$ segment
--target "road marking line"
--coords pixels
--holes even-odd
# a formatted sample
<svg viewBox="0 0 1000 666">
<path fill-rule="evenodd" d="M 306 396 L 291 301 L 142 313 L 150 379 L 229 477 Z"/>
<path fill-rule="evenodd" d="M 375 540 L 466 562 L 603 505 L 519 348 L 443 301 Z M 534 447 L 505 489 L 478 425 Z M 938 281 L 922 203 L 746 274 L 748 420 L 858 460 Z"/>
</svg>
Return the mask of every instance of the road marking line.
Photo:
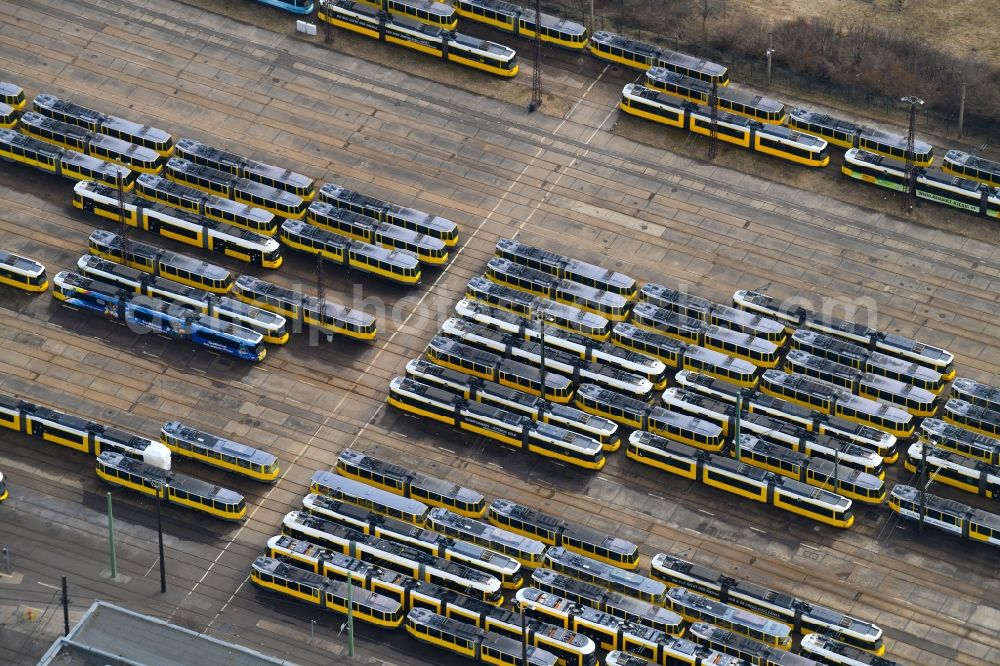
<svg viewBox="0 0 1000 666">
<path fill-rule="evenodd" d="M 516 239 L 519 234 L 540 208 L 540 203 L 546 200 L 554 187 L 560 182 L 566 171 L 570 168 L 582 157 L 586 156 L 589 152 L 589 148 L 583 152 L 574 156 L 568 166 L 564 169 L 560 170 L 556 178 L 547 188 L 541 199 L 537 202 L 531 211 L 519 225 L 512 238 Z M 551 133 L 554 138 L 560 130 L 586 98 L 591 90 L 609 69 L 611 64 L 605 66 L 599 75 L 594 79 L 564 118 Z M 618 111 L 615 107 L 601 122 L 584 143 L 588 147 L 590 143 L 610 117 Z M 524 172 L 532 166 L 545 149 L 543 145 L 525 168 L 514 184 L 519 181 Z"/>
<path fill-rule="evenodd" d="M 480 233 L 487 222 L 491 220 L 501 205 L 506 202 L 512 191 L 521 181 L 527 172 L 549 147 L 543 144 L 521 171 L 511 182 L 490 211 L 477 226 L 469 238 L 456 250 L 448 267 L 453 266 L 458 257 Z M 420 309 L 423 303 L 445 276 L 450 274 L 446 268 L 427 289 L 401 324 L 386 341 L 384 345 L 367 366 L 372 367 L 397 336 L 406 326 L 410 320 Z M 563 127 L 591 90 L 609 69 L 611 65 L 607 65 L 551 133 L 554 138 L 562 127 Z M 516 237 L 539 208 L 541 200 L 538 201 L 532 210 L 518 226 L 511 238 Z M 353 447 L 361 437 L 375 418 L 374 413 L 371 419 L 361 428 L 347 448 Z M 589 145 L 611 114 L 609 114 L 594 131 L 584 144 Z M 549 188 L 554 187 L 564 175 L 562 171 Z M 571 165 L 580 157 L 585 156 L 589 149 L 572 160 Z M 331 414 L 338 413 L 336 408 Z"/>
<path fill-rule="evenodd" d="M 287 476 L 288 472 L 306 452 L 309 447 L 307 443 L 283 472 L 276 483 L 272 486 L 254 508 L 233 537 L 229 540 L 209 566 L 203 575 L 185 596 L 183 601 L 189 599 L 213 569 L 221 557 L 225 554 L 246 528 L 256 513 L 268 500 L 283 479 Z M 169 616 L 168 621 L 172 622 L 175 614 L 181 609 L 179 603 Z M 209 627 L 222 612 L 221 609 L 207 626 Z"/>
</svg>

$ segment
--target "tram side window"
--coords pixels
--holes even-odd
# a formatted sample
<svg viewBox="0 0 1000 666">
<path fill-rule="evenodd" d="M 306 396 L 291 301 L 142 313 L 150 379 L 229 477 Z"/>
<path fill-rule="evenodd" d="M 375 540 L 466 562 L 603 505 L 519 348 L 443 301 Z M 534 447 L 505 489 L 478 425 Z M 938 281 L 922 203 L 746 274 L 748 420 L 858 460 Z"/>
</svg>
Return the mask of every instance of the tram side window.
<svg viewBox="0 0 1000 666">
<path fill-rule="evenodd" d="M 819 505 L 806 502 L 787 492 L 782 491 L 778 491 L 782 501 L 790 505 L 798 508 L 811 514 L 824 516 L 830 518 L 836 517 L 834 509 Z"/>
<path fill-rule="evenodd" d="M 927 507 L 925 511 L 925 516 L 930 519 L 942 521 L 954 524 L 955 522 L 954 518 L 950 517 L 951 516 L 945 517 L 940 510 Z"/>
<path fill-rule="evenodd" d="M 995 540 L 1000 539 L 1000 529 L 994 529 L 982 524 L 970 523 L 970 532 L 981 535 L 989 539 Z"/>
<path fill-rule="evenodd" d="M 273 583 L 274 579 L 272 575 L 263 573 L 257 573 L 257 577 L 261 582 L 266 583 Z"/>
<path fill-rule="evenodd" d="M 706 470 L 705 475 L 707 480 L 712 480 L 730 487 L 738 488 L 745 491 L 762 496 L 763 490 L 760 486 L 748 481 L 716 472 L 712 470 Z"/>
</svg>

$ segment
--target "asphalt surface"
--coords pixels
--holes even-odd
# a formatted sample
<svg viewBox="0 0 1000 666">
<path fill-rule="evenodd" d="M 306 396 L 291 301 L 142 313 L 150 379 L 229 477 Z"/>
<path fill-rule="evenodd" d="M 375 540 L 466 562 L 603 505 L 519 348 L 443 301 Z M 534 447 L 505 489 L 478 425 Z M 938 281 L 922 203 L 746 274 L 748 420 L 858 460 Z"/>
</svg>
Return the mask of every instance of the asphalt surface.
<svg viewBox="0 0 1000 666">
<path fill-rule="evenodd" d="M 995 383 L 1000 369 L 1000 250 L 975 217 L 952 217 L 948 227 L 898 218 L 898 206 L 827 196 L 826 176 L 804 176 L 801 169 L 765 161 L 772 178 L 687 157 L 642 140 L 651 130 L 614 111 L 623 81 L 635 77 L 579 56 L 560 59 L 542 112 L 528 116 L 518 102 L 530 88 L 530 69 L 509 83 L 405 54 L 397 63 L 371 61 L 400 53 L 385 45 L 359 47 L 368 60 L 346 54 L 354 42 L 338 34 L 336 49 L 166 1 L 8 1 L 0 23 L 0 78 L 22 84 L 29 97 L 46 91 L 272 163 L 453 219 L 460 224 L 461 243 L 445 270 L 426 270 L 422 286 L 407 290 L 334 268 L 325 272 L 327 296 L 377 314 L 380 338 L 372 344 L 316 341 L 301 333 L 253 367 L 69 310 L 47 296 L 0 290 L 0 390 L 154 437 L 163 421 L 179 419 L 277 453 L 285 472 L 276 486 L 261 486 L 182 461 L 176 468 L 245 493 L 251 510 L 245 524 L 231 525 L 173 510 L 163 512 L 169 591 L 160 595 L 154 505 L 126 492 L 114 492 L 118 579 L 110 579 L 105 493 L 87 457 L 7 431 L 0 432 L 0 463 L 12 495 L 0 508 L 0 540 L 11 552 L 11 575 L 0 576 L 0 663 L 33 664 L 62 628 L 57 589 L 61 575 L 69 578 L 72 618 L 98 597 L 304 664 L 325 664 L 345 653 L 341 620 L 256 591 L 247 581 L 248 568 L 287 511 L 297 508 L 313 470 L 330 467 L 345 446 L 369 450 L 413 468 L 620 535 L 641 544 L 644 572 L 654 553 L 668 551 L 872 620 L 887 630 L 888 657 L 915 665 L 1000 663 L 997 551 L 898 523 L 886 507 L 860 509 L 855 527 L 845 532 L 803 521 L 635 465 L 618 452 L 598 475 L 552 464 L 400 414 L 384 406 L 387 382 L 423 349 L 473 276 L 481 274 L 498 238 L 511 236 L 651 281 L 689 284 L 692 293 L 726 303 L 738 288 L 762 288 L 779 298 L 804 297 L 816 308 L 855 308 L 880 326 L 954 351 L 961 375 Z M 0 167 L 0 246 L 42 260 L 51 275 L 74 266 L 93 227 L 112 227 L 71 207 L 71 183 L 4 162 Z M 360 656 L 397 663 L 458 663 L 397 633 L 358 627 Z M 272 272 L 205 254 L 207 260 L 313 293 L 313 261 L 288 251 L 284 267 Z M 988 508 L 987 502 L 938 486 L 934 492 Z M 137 233 L 146 241 L 193 255 L 193 249 Z M 897 463 L 887 482 L 912 480 Z"/>
</svg>

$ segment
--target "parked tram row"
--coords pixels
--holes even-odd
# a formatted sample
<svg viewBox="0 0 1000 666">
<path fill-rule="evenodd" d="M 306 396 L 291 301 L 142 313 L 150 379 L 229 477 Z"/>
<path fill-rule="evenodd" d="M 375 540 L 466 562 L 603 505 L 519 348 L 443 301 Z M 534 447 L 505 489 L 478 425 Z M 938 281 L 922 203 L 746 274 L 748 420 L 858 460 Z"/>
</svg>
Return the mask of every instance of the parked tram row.
<svg viewBox="0 0 1000 666">
<path fill-rule="evenodd" d="M 539 29 L 541 40 L 571 50 L 587 49 L 599 59 L 645 71 L 645 82 L 625 85 L 619 107 L 623 112 L 704 136 L 717 136 L 720 141 L 805 166 L 823 167 L 830 163 L 829 144 L 846 150 L 842 174 L 888 189 L 906 192 L 912 187 L 917 197 L 989 217 L 1000 217 L 1000 164 L 960 150 L 947 150 L 940 168 L 933 167 L 934 148 L 918 138 L 910 152 L 907 137 L 805 108 L 788 108 L 778 100 L 730 86 L 729 72 L 725 66 L 603 30 L 588 36 L 582 25 L 543 13 L 537 22 L 533 10 L 498 0 L 459 0 L 452 5 L 429 0 L 321 0 L 318 19 L 366 36 L 422 51 L 443 59 L 509 77 L 517 74 L 516 53 L 508 47 L 454 33 L 459 16 L 522 37 L 533 38 Z M 260 0 L 296 13 L 311 12 L 312 0 Z M 907 177 L 906 158 L 916 167 Z M 713 123 L 712 106 L 718 109 Z"/>
<path fill-rule="evenodd" d="M 379 199 L 330 183 L 317 190 L 313 180 L 301 174 L 248 159 L 188 138 L 175 141 L 165 131 L 110 116 L 43 93 L 34 99 L 33 111 L 24 113 L 17 124 L 22 133 L 0 129 L 0 157 L 77 180 L 73 204 L 80 209 L 188 244 L 267 268 L 278 268 L 282 262 L 280 239 L 285 246 L 400 284 L 413 285 L 421 281 L 421 266 L 443 266 L 458 239 L 457 226 L 450 220 Z M 17 90 L 23 108 L 23 91 L 9 84 L 2 84 Z"/>
<path fill-rule="evenodd" d="M 524 318 L 542 318 L 555 328 L 592 341 L 593 347 L 612 341 L 640 353 L 655 353 L 663 368 L 689 369 L 728 380 L 750 389 L 760 387 L 765 393 L 907 437 L 914 433 L 914 417 L 932 416 L 939 408 L 939 394 L 954 375 L 953 356 L 947 351 L 903 337 L 805 311 L 788 312 L 772 298 L 756 292 L 737 291 L 731 308 L 681 291 L 650 283 L 626 297 L 598 286 L 560 277 L 557 269 L 537 261 L 543 251 L 502 238 L 483 278 L 475 278 L 467 285 L 466 298 Z M 566 359 L 574 350 L 555 350 L 544 360 L 557 385 L 545 387 L 545 398 L 566 403 L 582 379 L 645 401 L 665 380 L 665 376 L 627 376 L 636 364 L 623 368 L 620 362 Z M 441 333 L 540 368 L 542 344 L 535 344 L 523 330 L 513 330 L 486 314 L 471 312 L 465 301 L 458 307 L 479 320 L 481 326 L 446 322 Z M 503 331 L 492 336 L 480 329 L 483 325 Z M 440 344 L 429 353 L 441 356 Z M 591 364 L 583 377 L 579 368 Z M 498 372 L 482 378 L 496 380 Z M 572 379 L 560 381 L 560 373 Z M 782 365 L 783 373 L 772 370 Z"/>
<path fill-rule="evenodd" d="M 109 484 L 162 500 L 165 504 L 193 510 L 206 515 L 228 520 L 242 520 L 247 513 L 243 494 L 172 470 L 173 455 L 204 465 L 231 473 L 241 478 L 262 482 L 275 482 L 281 470 L 273 454 L 198 429 L 178 421 L 163 423 L 157 440 L 148 438 L 53 408 L 46 407 L 14 396 L 0 394 L 0 426 L 36 439 L 59 445 L 95 458 L 97 476 Z M 10 489 L 4 484 L 1 499 L 6 499 Z"/>
<path fill-rule="evenodd" d="M 301 509 L 284 517 L 280 534 L 268 540 L 265 554 L 251 566 L 251 579 L 258 587 L 343 614 L 350 602 L 355 619 L 388 628 L 404 625 L 418 639 L 474 658 L 469 637 L 499 642 L 519 651 L 522 629 L 517 610 L 525 610 L 528 646 L 553 653 L 554 664 L 596 664 L 596 650 L 624 650 L 659 664 L 696 664 L 711 656 L 713 663 L 816 664 L 789 653 L 793 632 L 813 637 L 807 643 L 863 658 L 885 654 L 882 630 L 872 624 L 746 581 L 737 581 L 712 570 L 663 553 L 653 557 L 649 578 L 636 573 L 640 557 L 634 544 L 499 498 L 488 504 L 480 493 L 357 451 L 346 450 L 337 458 L 336 473 L 316 471 Z M 503 589 L 516 590 L 512 598 L 513 611 L 504 609 Z"/>
<path fill-rule="evenodd" d="M 391 380 L 388 402 L 398 408 L 548 458 L 588 469 L 599 469 L 625 439 L 629 458 L 811 519 L 841 527 L 854 524 L 853 503 L 882 504 L 887 497 L 884 466 L 899 458 L 898 441 L 915 436 L 920 417 L 937 412 L 938 398 L 955 374 L 953 356 L 947 351 L 798 308 L 786 308 L 762 293 L 739 291 L 732 308 L 653 283 L 640 287 L 630 277 L 502 238 L 483 278 L 474 278 L 455 312 L 428 345 L 427 360 L 413 359 L 407 366 L 407 376 Z M 1000 482 L 996 469 L 928 444 L 931 479 L 993 498 Z M 942 409 L 950 427 L 989 424 L 992 388 L 960 378 Z M 690 351 L 706 340 L 709 330 L 725 363 L 694 365 L 705 358 Z M 652 392 L 666 386 L 668 368 L 676 371 L 676 387 L 665 390 L 659 404 L 649 405 Z M 732 356 L 725 337 L 752 340 Z M 909 469 L 920 450 L 919 441 L 906 450 Z M 733 374 L 734 363 L 745 363 L 752 369 L 743 377 Z M 771 358 L 749 356 L 767 343 Z M 741 436 L 735 434 L 738 402 Z"/>
<path fill-rule="evenodd" d="M 262 361 L 267 354 L 263 343 L 285 344 L 291 332 L 309 328 L 331 339 L 334 334 L 368 342 L 376 337 L 375 317 L 246 275 L 235 277 L 223 267 L 132 240 L 124 253 L 120 236 L 112 232 L 95 229 L 88 240 L 90 254 L 80 256 L 75 271 L 62 271 L 53 278 L 52 295 L 69 307 L 109 318 L 139 330 L 154 332 L 252 362 Z M 45 291 L 50 284 L 41 262 L 0 250 L 0 282 L 31 292 Z"/>
</svg>

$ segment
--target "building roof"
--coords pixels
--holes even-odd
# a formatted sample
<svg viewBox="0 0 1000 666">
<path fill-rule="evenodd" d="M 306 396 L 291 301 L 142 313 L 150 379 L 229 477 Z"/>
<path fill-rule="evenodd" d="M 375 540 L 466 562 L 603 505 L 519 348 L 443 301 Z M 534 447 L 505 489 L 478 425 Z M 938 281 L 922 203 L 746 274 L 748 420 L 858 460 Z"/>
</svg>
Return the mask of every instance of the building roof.
<svg viewBox="0 0 1000 666">
<path fill-rule="evenodd" d="M 200 666 L 206 664 L 233 666 L 296 666 L 291 662 L 267 656 L 258 652 L 177 626 L 160 619 L 134 612 L 106 602 L 95 601 L 67 636 L 59 638 L 40 659 L 38 666 Z M 133 637 L 123 641 L 122 637 Z"/>
</svg>

